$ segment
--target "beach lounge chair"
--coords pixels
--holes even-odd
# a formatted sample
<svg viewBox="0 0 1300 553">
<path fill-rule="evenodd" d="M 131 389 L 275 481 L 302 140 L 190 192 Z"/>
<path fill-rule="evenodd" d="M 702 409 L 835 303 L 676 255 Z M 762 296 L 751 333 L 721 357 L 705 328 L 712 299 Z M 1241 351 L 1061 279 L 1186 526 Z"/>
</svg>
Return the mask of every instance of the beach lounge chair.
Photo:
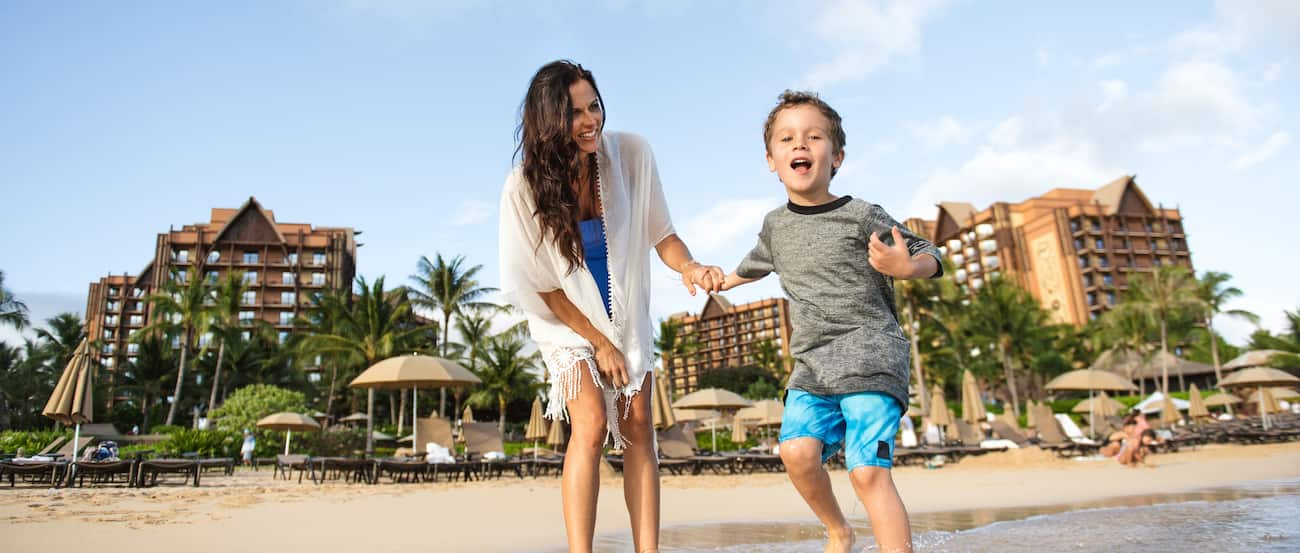
<svg viewBox="0 0 1300 553">
<path fill-rule="evenodd" d="M 1066 457 L 1086 454 L 1100 446 L 1095 443 L 1086 444 L 1076 442 L 1068 438 L 1062 429 L 1059 422 L 1052 413 L 1051 408 L 1043 405 L 1034 407 L 1039 437 L 1038 446 L 1042 449 L 1055 452 L 1059 456 Z"/>
<path fill-rule="evenodd" d="M 130 488 L 136 485 L 136 478 L 137 460 L 118 460 L 116 461 L 78 461 L 74 463 L 74 468 L 70 473 L 68 487 L 84 487 L 86 478 L 90 478 L 92 484 L 123 484 Z M 123 477 L 120 481 L 117 477 Z"/>
<path fill-rule="evenodd" d="M 281 454 L 276 456 L 276 463 L 273 478 L 280 476 L 287 480 L 291 478 L 290 474 L 293 472 L 298 472 L 298 480 L 301 484 L 303 473 L 309 473 L 312 468 L 306 455 L 295 454 L 287 455 Z"/>
<path fill-rule="evenodd" d="M 681 425 L 675 425 L 660 432 L 659 437 L 659 444 L 662 455 L 659 466 L 676 475 L 689 468 L 693 474 L 699 474 L 705 467 L 718 475 L 724 468 L 735 473 L 735 458 L 722 456 L 705 456 L 697 455 L 694 449 L 695 440 L 689 435 Z"/>
<path fill-rule="evenodd" d="M 462 430 L 466 448 L 466 455 L 469 461 L 478 465 L 473 468 L 479 477 L 499 477 L 506 468 L 512 468 L 518 477 L 523 478 L 522 465 L 509 463 L 503 458 L 494 460 L 484 458 L 484 455 L 494 452 L 504 454 L 504 446 L 502 436 L 497 423 L 489 422 L 463 423 Z"/>
<path fill-rule="evenodd" d="M 29 460 L 5 460 L 0 462 L 0 482 L 7 476 L 11 487 L 15 486 L 18 480 L 34 485 L 58 487 L 63 481 L 69 462 L 61 460 L 49 460 L 45 461 Z"/>
<path fill-rule="evenodd" d="M 1019 447 L 1025 447 L 1030 444 L 1027 437 L 1017 429 L 1013 428 L 1004 421 L 1000 420 L 995 420 L 990 422 L 994 435 L 999 439 L 1010 441 Z"/>
<path fill-rule="evenodd" d="M 993 451 L 998 451 L 1005 450 L 1005 447 L 983 447 L 982 445 L 985 441 L 983 431 L 977 427 L 959 419 L 953 423 L 957 429 L 961 442 L 959 448 L 956 448 L 957 454 L 961 456 L 970 455 L 981 455 Z"/>
<path fill-rule="evenodd" d="M 341 457 L 322 457 L 320 458 L 311 458 L 307 461 L 312 465 L 311 476 L 314 483 L 321 483 L 327 480 L 335 480 L 342 479 L 346 482 L 359 482 L 372 483 L 375 476 L 375 461 L 368 459 Z"/>
<path fill-rule="evenodd" d="M 192 485 L 197 488 L 200 484 L 200 465 L 198 461 L 189 459 L 156 459 L 143 461 L 138 464 L 136 472 L 137 476 L 136 481 L 137 488 L 157 485 L 159 476 L 163 474 L 179 474 L 185 477 L 182 484 L 192 481 Z"/>
</svg>

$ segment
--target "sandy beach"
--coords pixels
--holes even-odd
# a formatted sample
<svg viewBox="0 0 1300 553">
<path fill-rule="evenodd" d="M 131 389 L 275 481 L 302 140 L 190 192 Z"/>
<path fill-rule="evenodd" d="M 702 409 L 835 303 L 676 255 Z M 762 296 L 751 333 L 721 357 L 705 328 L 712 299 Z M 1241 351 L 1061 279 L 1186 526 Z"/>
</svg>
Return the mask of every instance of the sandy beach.
<svg viewBox="0 0 1300 553">
<path fill-rule="evenodd" d="M 62 550 L 129 551 L 138 553 L 292 551 L 531 551 L 564 547 L 558 477 L 519 480 L 511 477 L 486 482 L 358 485 L 272 481 L 270 470 L 239 472 L 232 477 L 204 477 L 202 488 L 167 486 L 146 489 L 96 488 L 50 490 L 33 488 L 0 489 L 0 550 L 23 551 L 57 547 Z M 1300 442 L 1259 446 L 1209 445 L 1191 451 L 1153 456 L 1151 468 L 1127 469 L 1110 460 L 1068 460 L 1032 448 L 967 459 L 938 469 L 901 467 L 894 476 L 911 513 L 1075 503 L 1122 496 L 1182 492 L 1243 482 L 1300 478 Z M 805 520 L 813 518 L 783 474 L 663 476 L 663 525 Z M 619 478 L 604 479 L 597 533 L 625 533 L 626 524 Z M 831 473 L 846 514 L 862 517 L 843 470 Z"/>
</svg>

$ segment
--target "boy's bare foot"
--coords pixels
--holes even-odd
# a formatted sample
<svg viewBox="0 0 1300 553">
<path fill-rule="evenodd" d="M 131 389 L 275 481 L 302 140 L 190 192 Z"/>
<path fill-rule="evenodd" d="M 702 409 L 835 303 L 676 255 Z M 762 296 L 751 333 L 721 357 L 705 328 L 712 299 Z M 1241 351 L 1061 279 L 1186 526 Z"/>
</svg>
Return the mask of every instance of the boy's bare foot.
<svg viewBox="0 0 1300 553">
<path fill-rule="evenodd" d="M 827 544 L 824 550 L 825 553 L 852 553 L 855 537 L 854 531 L 851 526 L 846 526 L 836 529 L 828 529 L 828 539 Z"/>
</svg>

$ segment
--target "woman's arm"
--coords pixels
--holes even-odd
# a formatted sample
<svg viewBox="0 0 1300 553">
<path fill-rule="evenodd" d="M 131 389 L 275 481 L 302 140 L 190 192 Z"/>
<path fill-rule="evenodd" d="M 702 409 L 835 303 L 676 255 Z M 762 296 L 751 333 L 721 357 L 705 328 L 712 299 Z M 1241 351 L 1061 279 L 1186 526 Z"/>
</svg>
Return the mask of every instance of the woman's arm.
<svg viewBox="0 0 1300 553">
<path fill-rule="evenodd" d="M 613 343 L 609 341 L 571 301 L 563 291 L 558 289 L 550 292 L 539 292 L 538 294 L 550 310 L 568 327 L 593 345 L 597 369 L 607 380 L 617 387 L 625 387 L 629 382 L 624 355 Z"/>
<path fill-rule="evenodd" d="M 705 266 L 694 259 L 684 242 L 675 234 L 671 234 L 659 242 L 655 247 L 660 259 L 671 269 L 681 274 L 682 283 L 691 295 L 695 295 L 697 286 L 709 293 L 714 293 L 722 290 L 724 274 L 719 266 Z"/>
</svg>

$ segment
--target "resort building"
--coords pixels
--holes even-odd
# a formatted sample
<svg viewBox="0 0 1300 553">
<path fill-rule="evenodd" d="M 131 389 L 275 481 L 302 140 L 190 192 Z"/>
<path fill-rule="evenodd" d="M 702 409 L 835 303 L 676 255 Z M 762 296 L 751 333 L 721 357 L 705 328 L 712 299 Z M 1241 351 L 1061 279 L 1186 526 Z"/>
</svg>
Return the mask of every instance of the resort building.
<svg viewBox="0 0 1300 553">
<path fill-rule="evenodd" d="M 1171 263 L 1193 268 L 1181 212 L 1152 203 L 1138 186 L 1134 176 L 1123 176 L 1095 190 L 1059 188 L 1019 203 L 997 202 L 981 211 L 968 203 L 940 202 L 935 220 L 909 219 L 903 223 L 914 232 L 931 239 L 955 268 L 949 276 L 970 296 L 989 279 L 999 276 L 1013 279 L 1033 294 L 1057 322 L 1082 325 L 1119 301 L 1131 275 Z"/>
<path fill-rule="evenodd" d="M 770 341 L 783 361 L 790 358 L 789 341 L 791 330 L 788 301 L 784 298 L 766 299 L 734 306 L 721 295 L 714 294 L 709 296 L 699 314 L 679 313 L 669 317 L 682 323 L 682 338 L 697 345 L 691 353 L 678 357 L 664 356 L 663 365 L 675 397 L 696 391 L 700 375 L 712 370 L 758 365 L 756 354 L 764 341 Z"/>
<path fill-rule="evenodd" d="M 250 326 L 256 320 L 264 321 L 278 330 L 282 340 L 295 330 L 295 317 L 311 304 L 314 296 L 331 290 L 349 289 L 356 273 L 357 231 L 344 227 L 314 227 L 310 224 L 277 222 L 273 213 L 251 198 L 239 209 L 212 208 L 209 221 L 197 223 L 156 235 L 152 258 L 138 274 L 108 275 L 90 284 L 85 317 L 89 337 L 102 343 L 94 355 L 107 369 L 114 370 L 115 359 L 127 359 L 135 355 L 138 346 L 129 342 L 130 337 L 153 321 L 152 307 L 144 300 L 171 279 L 183 281 L 192 273 L 214 285 L 233 270 L 241 275 L 246 287 L 241 303 L 240 320 Z M 211 337 L 200 336 L 200 344 Z"/>
</svg>

